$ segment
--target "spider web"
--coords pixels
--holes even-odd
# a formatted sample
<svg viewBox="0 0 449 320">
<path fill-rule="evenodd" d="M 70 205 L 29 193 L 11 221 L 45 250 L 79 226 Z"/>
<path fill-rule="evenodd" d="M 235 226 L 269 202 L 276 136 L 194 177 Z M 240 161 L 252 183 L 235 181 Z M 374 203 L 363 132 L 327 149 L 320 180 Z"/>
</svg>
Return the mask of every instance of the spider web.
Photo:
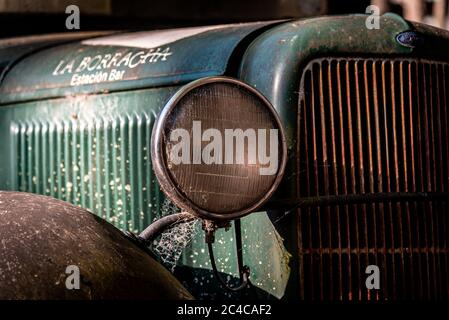
<svg viewBox="0 0 449 320">
<path fill-rule="evenodd" d="M 190 221 L 179 223 L 165 230 L 160 237 L 153 241 L 152 245 L 150 247 L 160 258 L 162 263 L 173 273 L 177 263 L 186 247 L 193 239 L 200 230 L 200 223 L 198 218 Z M 156 219 L 173 214 L 181 212 L 170 200 L 165 199 L 162 205 L 161 212 Z"/>
</svg>

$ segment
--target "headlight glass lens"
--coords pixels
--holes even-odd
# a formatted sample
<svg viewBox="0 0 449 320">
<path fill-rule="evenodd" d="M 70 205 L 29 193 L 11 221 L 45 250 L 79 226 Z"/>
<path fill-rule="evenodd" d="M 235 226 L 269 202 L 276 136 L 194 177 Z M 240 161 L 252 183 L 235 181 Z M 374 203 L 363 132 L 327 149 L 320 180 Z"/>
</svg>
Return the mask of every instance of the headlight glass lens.
<svg viewBox="0 0 449 320">
<path fill-rule="evenodd" d="M 263 203 L 274 190 L 283 172 L 285 164 L 285 141 L 283 131 L 276 113 L 267 100 L 252 88 L 236 80 L 222 77 L 202 80 L 182 89 L 167 105 L 158 120 L 157 127 L 160 131 L 154 144 L 158 145 L 155 150 L 153 160 L 160 163 L 158 177 L 164 174 L 161 185 L 173 200 L 185 210 L 189 210 L 209 218 L 232 219 L 248 213 Z"/>
</svg>

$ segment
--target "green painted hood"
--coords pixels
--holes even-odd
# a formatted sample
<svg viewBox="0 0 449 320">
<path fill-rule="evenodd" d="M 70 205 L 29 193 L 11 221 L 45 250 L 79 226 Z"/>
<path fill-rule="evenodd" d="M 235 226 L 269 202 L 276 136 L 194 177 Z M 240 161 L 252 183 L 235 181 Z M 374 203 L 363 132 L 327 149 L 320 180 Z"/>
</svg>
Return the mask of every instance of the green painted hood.
<svg viewBox="0 0 449 320">
<path fill-rule="evenodd" d="M 220 75 L 224 74 L 231 56 L 239 43 L 253 31 L 274 23 L 275 22 L 257 22 L 250 23 L 174 29 L 166 30 L 123 33 L 79 41 L 46 49 L 27 56 L 20 61 L 5 75 L 0 88 L 0 103 L 12 103 L 20 101 L 59 97 L 81 93 L 85 94 L 89 93 L 106 92 L 184 83 L 205 76 Z"/>
<path fill-rule="evenodd" d="M 102 31 L 104 32 L 81 32 L 65 33 L 44 35 L 10 38 L 0 40 L 0 82 L 11 68 L 20 60 L 25 57 L 41 50 L 65 43 L 69 43 L 73 41 L 78 41 L 82 39 L 86 39 L 108 34 L 112 32 Z"/>
</svg>

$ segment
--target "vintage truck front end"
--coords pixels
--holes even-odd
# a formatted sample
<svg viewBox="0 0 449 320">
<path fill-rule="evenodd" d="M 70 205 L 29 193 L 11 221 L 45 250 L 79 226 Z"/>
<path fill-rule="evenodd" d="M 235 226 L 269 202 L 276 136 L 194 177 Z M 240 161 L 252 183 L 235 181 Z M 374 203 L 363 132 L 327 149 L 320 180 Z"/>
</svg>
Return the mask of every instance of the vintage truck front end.
<svg viewBox="0 0 449 320">
<path fill-rule="evenodd" d="M 381 16 L 379 29 L 368 29 L 365 15 L 314 18 L 297 21 L 280 21 L 108 35 L 37 49 L 10 62 L 1 79 L 0 92 L 0 188 L 49 195 L 87 209 L 125 231 L 140 232 L 161 214 L 167 204 L 154 173 L 151 155 L 152 130 L 160 111 L 182 86 L 206 77 L 225 76 L 237 79 L 253 87 L 273 105 L 282 123 L 287 145 L 287 163 L 283 178 L 273 197 L 256 213 L 242 218 L 243 260 L 251 269 L 250 279 L 256 290 L 239 293 L 250 297 L 319 300 L 380 300 L 449 298 L 449 221 L 447 203 L 449 188 L 449 131 L 446 101 L 449 43 L 448 32 L 409 22 L 391 13 Z M 175 274 L 197 298 L 233 298 L 235 293 L 226 293 L 214 282 L 203 233 L 198 232 L 178 261 Z M 232 278 L 237 276 L 234 232 L 220 230 L 217 235 L 218 270 Z M 365 282 L 370 264 L 380 269 L 380 289 L 369 288 Z"/>
</svg>

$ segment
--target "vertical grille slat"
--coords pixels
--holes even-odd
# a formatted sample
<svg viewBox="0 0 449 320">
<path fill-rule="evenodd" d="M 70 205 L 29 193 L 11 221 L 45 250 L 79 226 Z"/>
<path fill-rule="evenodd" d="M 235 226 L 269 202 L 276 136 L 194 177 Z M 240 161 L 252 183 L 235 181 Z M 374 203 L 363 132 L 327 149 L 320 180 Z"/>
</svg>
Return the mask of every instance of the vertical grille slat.
<svg viewBox="0 0 449 320">
<path fill-rule="evenodd" d="M 447 108 L 443 108 L 442 113 L 443 128 L 445 131 L 444 137 L 445 143 L 441 145 L 445 145 L 445 152 L 443 152 L 445 159 L 443 167 L 444 172 L 443 177 L 449 176 L 449 139 L 448 116 Z M 449 246 L 449 237 L 446 236 L 449 231 L 447 227 L 447 219 L 446 215 L 443 215 L 442 220 L 443 220 L 442 225 L 442 246 L 448 248 Z M 446 88 L 447 88 L 446 75 L 447 66 L 442 64 L 441 68 L 442 70 L 441 75 L 443 83 L 442 84 L 442 95 L 443 101 L 447 101 Z M 447 293 L 448 298 L 449 296 L 449 274 L 443 271 L 443 276 L 444 274 L 446 281 L 442 284 L 446 287 Z M 442 270 L 449 270 L 449 260 L 448 255 L 444 255 L 445 268 Z M 442 202 L 442 207 L 444 211 L 447 211 L 447 204 Z M 449 190 L 449 186 L 445 186 L 445 191 Z"/>
<path fill-rule="evenodd" d="M 376 162 L 377 167 L 373 166 L 372 171 L 373 177 L 376 172 L 377 186 L 374 182 L 374 176 L 373 179 L 373 184 L 370 191 L 373 193 L 382 189 L 382 169 L 381 150 L 379 116 L 378 93 L 378 80 L 377 73 L 378 63 L 375 61 L 372 62 L 371 82 L 372 86 L 372 95 L 373 103 L 372 101 L 374 124 L 374 134 L 375 148 L 376 152 L 371 149 L 371 160 Z M 374 248 L 374 264 L 380 266 L 383 264 L 383 268 L 385 269 L 385 257 L 381 257 L 378 249 L 381 238 L 383 234 L 383 227 L 379 229 L 378 225 L 383 226 L 382 222 L 378 221 L 380 217 L 378 213 L 378 209 L 383 210 L 383 204 L 376 204 L 372 206 L 373 226 L 372 235 L 373 233 L 373 240 L 372 244 Z M 380 296 L 376 291 L 376 299 L 380 299 Z M 385 281 L 381 284 L 385 287 Z M 367 92 L 369 92 L 368 85 L 367 87 Z M 371 117 L 369 121 L 371 122 Z M 377 153 L 377 156 L 374 155 Z"/>
<path fill-rule="evenodd" d="M 332 235 L 329 236 L 329 244 L 331 247 L 333 243 L 338 249 L 338 254 L 331 256 L 331 263 L 337 265 L 338 282 L 338 286 L 333 286 L 331 289 L 331 299 L 334 298 L 334 292 L 341 300 L 343 296 L 342 288 L 343 280 L 341 270 L 342 272 L 342 261 L 340 221 L 340 208 L 336 208 L 335 213 L 335 219 L 331 214 L 330 208 L 328 208 L 328 216 L 329 230 L 332 230 Z M 334 109 L 333 80 L 334 82 L 332 68 L 335 68 L 335 64 L 333 65 L 329 62 L 327 72 L 327 77 L 329 104 L 330 132 L 331 130 L 331 145 L 332 149 L 331 154 L 333 187 L 335 194 L 339 194 L 339 180 L 337 166 L 336 130 L 335 126 Z M 337 279 L 330 278 L 331 284 Z M 336 224 L 334 228 L 332 228 L 332 221 Z M 332 271 L 330 275 L 334 275 Z"/>
<path fill-rule="evenodd" d="M 321 118 L 320 116 L 321 133 L 322 141 L 321 141 L 323 165 L 324 195 L 329 195 L 330 184 L 329 171 L 329 165 L 328 152 L 327 139 L 325 103 L 324 98 L 325 97 L 324 90 L 323 68 L 319 68 L 319 90 L 320 112 Z M 323 241 L 324 243 L 328 242 L 327 245 L 332 246 L 331 240 L 332 238 L 330 218 L 331 220 L 330 209 L 326 208 L 325 222 L 326 228 L 324 234 L 328 241 Z M 329 270 L 328 276 L 332 278 L 332 255 L 325 255 L 323 259 L 323 253 L 320 253 L 321 264 L 320 271 L 327 267 Z M 325 284 L 326 273 L 323 272 L 320 283 L 321 287 L 321 299 L 323 299 L 323 287 Z M 333 296 L 333 282 L 331 278 L 328 282 L 330 298 Z M 327 261 L 322 261 L 327 257 Z M 320 249 L 322 245 L 320 242 Z"/>
<path fill-rule="evenodd" d="M 150 152 L 151 131 L 155 118 L 154 114 L 134 114 L 119 116 L 107 115 L 93 119 L 77 118 L 46 121 L 19 121 L 15 123 L 17 144 L 18 188 L 22 191 L 33 192 L 56 197 L 88 209 L 120 228 L 137 232 L 150 223 L 150 217 L 156 217 L 160 207 L 160 191 L 152 170 Z"/>
<path fill-rule="evenodd" d="M 409 63 L 404 66 L 404 62 L 401 62 L 401 113 L 403 114 L 402 129 L 402 134 L 405 147 L 403 152 L 405 181 L 404 184 L 404 192 L 416 192 L 415 183 L 414 158 L 414 146 L 413 139 L 414 135 L 413 130 L 413 103 L 411 73 L 411 64 Z M 413 204 L 406 203 L 407 222 L 408 238 L 407 236 L 408 247 L 409 277 L 407 281 L 410 283 L 410 297 L 415 300 L 415 277 L 413 249 L 413 224 L 410 211 L 414 208 Z M 409 137 L 407 137 L 407 132 L 409 133 Z"/>
<path fill-rule="evenodd" d="M 355 163 L 356 170 L 359 178 L 359 185 L 358 190 L 356 189 L 356 193 L 365 193 L 365 170 L 364 166 L 363 143 L 364 138 L 361 117 L 361 106 L 359 70 L 359 60 L 354 65 L 355 93 L 356 110 L 355 115 L 356 122 L 356 127 L 354 140 L 356 140 L 356 158 L 358 158 Z M 363 217 L 366 217 L 366 204 L 361 205 L 362 217 L 360 220 L 358 213 L 359 209 L 359 205 L 353 206 L 354 212 L 353 211 L 354 219 L 354 226 L 356 237 L 356 252 L 357 264 L 355 268 L 357 272 L 357 277 L 355 282 L 358 284 L 353 290 L 357 292 L 358 301 L 362 299 L 361 285 L 360 285 L 362 273 L 361 268 L 362 253 L 361 246 L 363 250 L 363 244 L 361 244 L 361 240 L 364 236 L 360 236 L 360 231 L 364 229 L 362 224 L 363 222 Z"/>
<path fill-rule="evenodd" d="M 397 58 L 393 59 L 321 58 L 310 62 L 304 70 L 301 81 L 298 120 L 298 197 L 321 197 L 340 195 L 386 193 L 449 192 L 449 135 L 446 93 L 448 84 L 446 78 L 448 64 L 433 61 Z M 299 209 L 298 240 L 300 295 L 303 299 L 371 300 L 413 298 L 448 298 L 449 271 L 448 256 L 449 252 L 447 204 L 445 199 L 431 200 L 387 201 L 376 203 L 343 204 L 311 207 Z M 365 286 L 365 267 L 370 264 L 377 264 L 381 271 L 380 290 L 368 290 Z"/>
<path fill-rule="evenodd" d="M 95 166 L 95 152 L 94 150 L 95 128 L 93 124 L 87 126 L 87 147 L 85 153 L 88 158 L 87 164 L 88 186 L 89 203 L 88 207 L 93 211 L 95 207 L 94 202 L 95 186 L 94 182 L 96 173 L 94 170 Z"/>
</svg>

